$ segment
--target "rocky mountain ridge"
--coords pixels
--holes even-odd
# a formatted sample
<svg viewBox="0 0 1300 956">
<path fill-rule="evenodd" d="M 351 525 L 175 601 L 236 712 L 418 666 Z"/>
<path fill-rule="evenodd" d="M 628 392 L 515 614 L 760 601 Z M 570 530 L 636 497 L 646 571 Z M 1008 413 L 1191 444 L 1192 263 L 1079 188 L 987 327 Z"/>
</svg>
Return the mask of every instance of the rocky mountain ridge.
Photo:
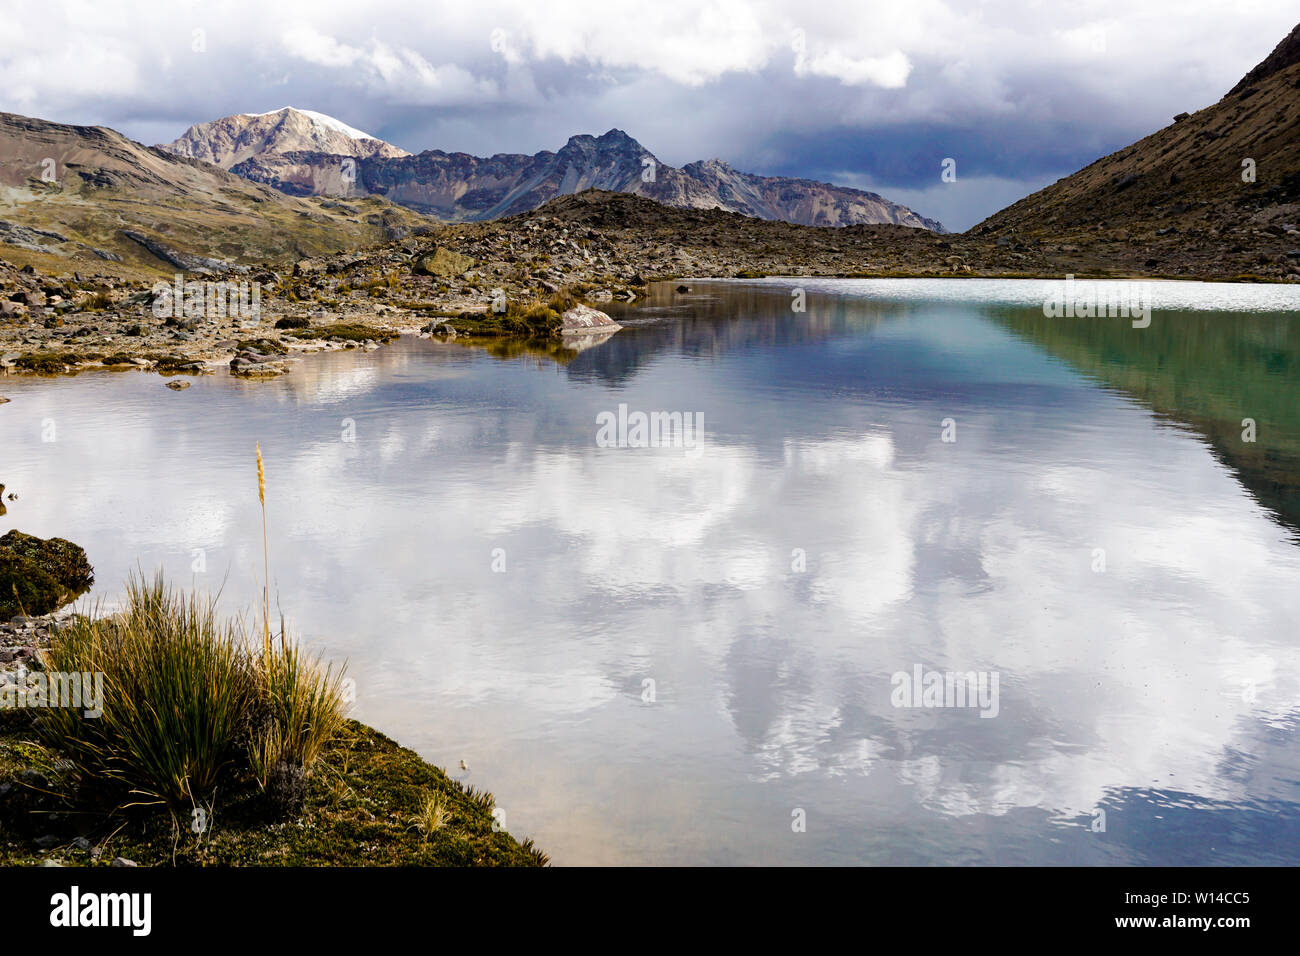
<svg viewBox="0 0 1300 956">
<path fill-rule="evenodd" d="M 376 140 L 330 140 L 334 145 L 314 145 L 293 129 L 281 134 L 288 120 L 270 128 L 264 118 L 238 116 L 192 127 L 182 138 L 161 148 L 212 161 L 244 177 L 293 195 L 348 197 L 377 195 L 447 222 L 483 221 L 526 212 L 556 197 L 592 188 L 640 195 L 671 206 L 737 212 L 756 218 L 819 226 L 889 223 L 942 232 L 943 225 L 872 192 L 790 177 L 766 177 L 745 173 L 715 158 L 676 168 L 663 163 L 626 132 L 614 128 L 599 136 L 575 135 L 559 151 L 482 157 L 431 149 L 415 155 L 362 146 Z"/>
</svg>

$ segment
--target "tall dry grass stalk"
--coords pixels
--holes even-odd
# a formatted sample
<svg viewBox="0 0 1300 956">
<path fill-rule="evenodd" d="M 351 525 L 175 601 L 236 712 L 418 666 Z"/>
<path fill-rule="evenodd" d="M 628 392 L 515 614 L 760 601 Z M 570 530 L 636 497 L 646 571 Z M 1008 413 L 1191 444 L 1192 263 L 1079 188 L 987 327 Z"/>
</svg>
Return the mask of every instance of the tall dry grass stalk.
<svg viewBox="0 0 1300 956">
<path fill-rule="evenodd" d="M 263 523 L 264 555 L 264 650 L 265 654 L 269 659 L 271 648 L 271 634 L 269 626 L 269 552 L 266 517 L 265 494 L 265 477 L 263 460 L 258 441 L 256 448 L 259 500 L 261 507 Z"/>
</svg>

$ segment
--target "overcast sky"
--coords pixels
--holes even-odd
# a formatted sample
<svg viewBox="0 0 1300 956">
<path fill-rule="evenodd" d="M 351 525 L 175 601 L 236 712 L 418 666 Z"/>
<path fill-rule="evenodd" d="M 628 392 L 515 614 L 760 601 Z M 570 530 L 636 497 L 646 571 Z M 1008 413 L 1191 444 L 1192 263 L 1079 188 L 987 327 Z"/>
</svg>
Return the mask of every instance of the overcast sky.
<svg viewBox="0 0 1300 956">
<path fill-rule="evenodd" d="M 59 121 L 107 125 L 149 144 L 172 140 L 194 122 L 291 105 L 324 112 L 413 152 L 431 148 L 484 154 L 558 149 L 571 134 L 622 128 L 672 166 L 717 156 L 748 172 L 801 176 L 871 189 L 959 229 L 1169 122 L 1174 113 L 1211 105 L 1300 21 L 1295 0 L 1133 2 L 1129 0 L 988 0 L 984 2 L 817 0 L 523 0 L 516 2 L 309 0 L 136 0 L 128 6 L 97 2 L 0 0 L 0 109 Z M 955 158 L 957 182 L 941 182 L 941 164 Z"/>
</svg>

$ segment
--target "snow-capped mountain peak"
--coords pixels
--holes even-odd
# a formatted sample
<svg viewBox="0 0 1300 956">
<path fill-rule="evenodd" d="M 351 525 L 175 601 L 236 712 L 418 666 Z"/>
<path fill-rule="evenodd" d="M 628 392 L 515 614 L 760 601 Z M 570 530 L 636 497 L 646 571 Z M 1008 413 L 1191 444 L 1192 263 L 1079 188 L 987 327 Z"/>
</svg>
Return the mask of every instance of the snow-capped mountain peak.
<svg viewBox="0 0 1300 956">
<path fill-rule="evenodd" d="M 347 156 L 359 159 L 404 157 L 407 152 L 326 114 L 292 107 L 263 112 L 238 114 L 191 126 L 178 140 L 160 147 L 175 154 L 206 161 L 228 169 L 254 156 L 300 152 Z"/>
<path fill-rule="evenodd" d="M 261 113 L 241 114 L 256 117 L 275 115 L 285 113 L 295 113 L 309 118 L 319 124 L 354 139 L 363 140 L 378 140 L 378 138 L 355 128 L 334 117 L 316 111 L 300 109 L 291 106 L 287 106 L 282 108 Z"/>
</svg>

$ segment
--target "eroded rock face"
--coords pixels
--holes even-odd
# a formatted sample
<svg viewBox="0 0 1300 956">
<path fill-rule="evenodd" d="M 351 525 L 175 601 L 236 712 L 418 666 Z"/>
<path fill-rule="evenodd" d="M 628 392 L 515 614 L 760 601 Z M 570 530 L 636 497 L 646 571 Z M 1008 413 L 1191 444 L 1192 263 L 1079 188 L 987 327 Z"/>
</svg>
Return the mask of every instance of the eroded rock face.
<svg viewBox="0 0 1300 956">
<path fill-rule="evenodd" d="M 623 328 L 605 313 L 588 306 L 579 304 L 561 314 L 562 323 L 561 334 L 566 336 L 571 335 L 587 335 L 613 332 Z"/>
<path fill-rule="evenodd" d="M 14 529 L 0 538 L 0 619 L 7 620 L 20 614 L 41 615 L 51 612 L 88 590 L 94 582 L 93 570 L 83 548 L 61 538 L 41 539 Z"/>
</svg>

